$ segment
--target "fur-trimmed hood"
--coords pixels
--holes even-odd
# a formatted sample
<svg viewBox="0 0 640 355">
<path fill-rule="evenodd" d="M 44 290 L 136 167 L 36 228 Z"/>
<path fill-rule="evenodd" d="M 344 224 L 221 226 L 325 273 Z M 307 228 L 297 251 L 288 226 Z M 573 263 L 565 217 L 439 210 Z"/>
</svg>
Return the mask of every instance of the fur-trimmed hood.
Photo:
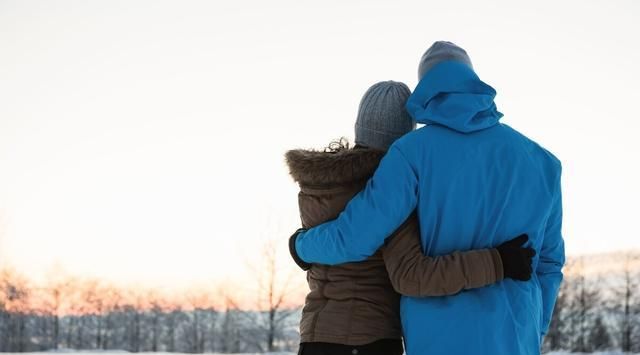
<svg viewBox="0 0 640 355">
<path fill-rule="evenodd" d="M 342 149 L 335 152 L 327 152 L 301 149 L 288 151 L 285 156 L 292 178 L 301 185 L 322 186 L 328 186 L 359 182 L 367 179 L 371 177 L 375 171 L 385 153 L 385 151 L 363 148 L 361 149 Z"/>
</svg>

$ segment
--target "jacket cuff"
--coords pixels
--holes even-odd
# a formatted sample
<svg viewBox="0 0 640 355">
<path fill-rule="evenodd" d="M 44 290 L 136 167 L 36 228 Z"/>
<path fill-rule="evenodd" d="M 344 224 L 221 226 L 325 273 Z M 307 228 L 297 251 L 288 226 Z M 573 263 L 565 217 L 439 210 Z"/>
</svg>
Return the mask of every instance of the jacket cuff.
<svg viewBox="0 0 640 355">
<path fill-rule="evenodd" d="M 504 278 L 504 268 L 500 254 L 497 249 L 493 248 L 494 249 L 490 249 L 491 255 L 495 269 L 495 272 L 496 282 L 502 281 Z"/>
<path fill-rule="evenodd" d="M 298 235 L 302 232 L 306 231 L 306 229 L 302 228 L 296 231 L 289 239 L 289 250 L 292 257 L 294 261 L 302 270 L 306 271 L 311 268 L 312 264 L 305 262 L 298 254 L 296 248 L 296 242 Z"/>
</svg>

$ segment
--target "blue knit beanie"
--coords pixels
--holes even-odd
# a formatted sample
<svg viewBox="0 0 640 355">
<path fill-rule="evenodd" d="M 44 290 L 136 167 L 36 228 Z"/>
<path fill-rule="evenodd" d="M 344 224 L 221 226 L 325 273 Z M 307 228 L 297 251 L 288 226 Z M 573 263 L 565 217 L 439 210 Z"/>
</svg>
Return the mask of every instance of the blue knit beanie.
<svg viewBox="0 0 640 355">
<path fill-rule="evenodd" d="M 471 61 L 465 50 L 450 42 L 444 41 L 437 41 L 424 53 L 420 61 L 418 72 L 418 79 L 421 80 L 428 71 L 440 62 L 447 61 L 457 61 L 465 64 L 473 69 Z"/>
<path fill-rule="evenodd" d="M 355 143 L 367 147 L 382 150 L 387 150 L 394 141 L 403 135 L 415 129 L 416 123 L 406 110 L 405 105 L 411 93 L 410 89 L 404 83 L 392 81 L 384 81 L 375 84 L 368 89 L 362 98 L 359 107 L 357 119 L 355 125 Z"/>
</svg>

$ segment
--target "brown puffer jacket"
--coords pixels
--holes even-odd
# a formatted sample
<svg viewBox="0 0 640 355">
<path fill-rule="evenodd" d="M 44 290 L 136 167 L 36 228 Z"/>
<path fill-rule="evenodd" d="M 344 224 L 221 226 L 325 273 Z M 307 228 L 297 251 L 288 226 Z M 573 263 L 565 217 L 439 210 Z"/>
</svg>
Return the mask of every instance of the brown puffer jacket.
<svg viewBox="0 0 640 355">
<path fill-rule="evenodd" d="M 314 264 L 307 274 L 310 291 L 306 298 L 300 326 L 301 342 L 324 342 L 351 345 L 362 345 L 382 339 L 399 339 L 402 335 L 399 314 L 399 293 L 410 296 L 438 296 L 455 294 L 462 290 L 486 286 L 503 279 L 503 268 L 499 253 L 494 249 L 460 252 L 438 257 L 423 256 L 420 241 L 419 225 L 415 213 L 390 237 L 382 248 L 365 261 L 332 266 Z M 336 218 L 352 197 L 358 193 L 373 174 L 385 152 L 368 149 L 344 149 L 337 152 L 322 152 L 303 150 L 293 150 L 286 153 L 286 160 L 293 178 L 300 185 L 299 206 L 303 228 L 309 228 Z"/>
</svg>

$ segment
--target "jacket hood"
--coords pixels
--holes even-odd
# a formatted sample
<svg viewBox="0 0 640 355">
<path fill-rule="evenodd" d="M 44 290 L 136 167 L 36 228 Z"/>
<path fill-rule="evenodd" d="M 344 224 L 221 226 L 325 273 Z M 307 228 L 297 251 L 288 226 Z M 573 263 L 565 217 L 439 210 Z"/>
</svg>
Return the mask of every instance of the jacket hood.
<svg viewBox="0 0 640 355">
<path fill-rule="evenodd" d="M 325 186 L 336 185 L 359 182 L 368 179 L 373 175 L 385 153 L 384 151 L 372 149 L 343 149 L 336 152 L 328 152 L 298 149 L 289 151 L 285 154 L 286 162 L 289 168 L 292 178 L 298 183 L 302 185 Z"/>
<path fill-rule="evenodd" d="M 492 87 L 481 81 L 470 67 L 462 63 L 454 61 L 445 61 L 438 64 L 428 71 L 407 101 L 406 108 L 410 114 L 418 123 L 427 124 L 438 124 L 463 133 L 468 133 L 488 128 L 496 124 L 503 115 L 498 111 L 494 101 L 496 92 Z"/>
</svg>

